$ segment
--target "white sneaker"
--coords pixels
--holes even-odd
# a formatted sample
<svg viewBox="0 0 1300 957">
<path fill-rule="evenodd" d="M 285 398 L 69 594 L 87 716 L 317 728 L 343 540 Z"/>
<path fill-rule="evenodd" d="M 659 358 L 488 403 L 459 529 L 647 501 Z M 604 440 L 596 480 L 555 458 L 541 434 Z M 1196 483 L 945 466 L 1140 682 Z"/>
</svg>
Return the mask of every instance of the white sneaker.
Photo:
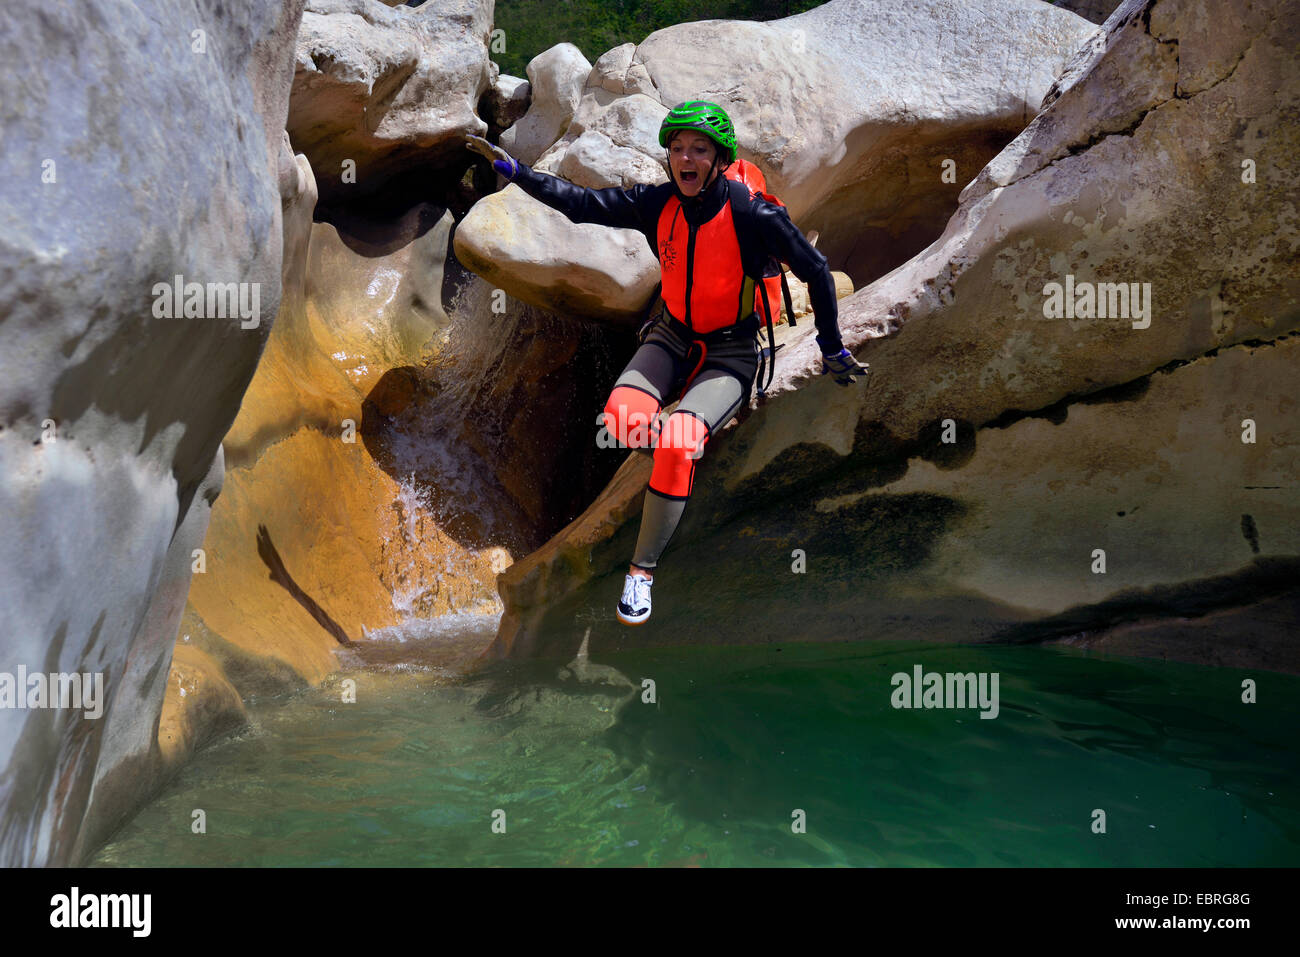
<svg viewBox="0 0 1300 957">
<path fill-rule="evenodd" d="M 627 574 L 622 597 L 618 603 L 616 613 L 619 620 L 625 624 L 634 626 L 642 624 L 649 618 L 651 611 L 651 601 L 650 592 L 653 579 Z"/>
</svg>

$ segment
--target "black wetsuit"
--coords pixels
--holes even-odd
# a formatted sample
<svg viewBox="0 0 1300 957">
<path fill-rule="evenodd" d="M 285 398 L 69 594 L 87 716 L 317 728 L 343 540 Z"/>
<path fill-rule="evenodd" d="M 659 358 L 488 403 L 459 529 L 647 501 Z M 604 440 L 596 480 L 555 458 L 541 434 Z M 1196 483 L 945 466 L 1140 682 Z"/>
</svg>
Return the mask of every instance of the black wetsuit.
<svg viewBox="0 0 1300 957">
<path fill-rule="evenodd" d="M 756 317 L 705 337 L 679 318 L 669 316 L 657 323 L 615 384 L 603 415 L 607 430 L 625 447 L 654 451 L 655 463 L 643 507 L 642 524 L 632 564 L 652 572 L 677 526 L 693 485 L 694 466 L 711 434 L 728 423 L 750 394 L 759 359 Z M 681 203 L 681 212 L 689 226 L 700 227 L 719 214 L 733 187 L 719 170 L 714 181 L 693 198 L 684 197 L 672 183 L 592 190 L 522 166 L 512 181 L 537 199 L 565 214 L 571 221 L 640 230 L 658 259 L 656 236 L 662 212 L 675 195 Z M 791 222 L 785 208 L 758 199 L 746 200 L 750 204 L 739 217 L 733 202 L 737 241 L 745 275 L 761 277 L 770 257 L 789 263 L 792 272 L 807 285 L 823 356 L 841 351 L 834 282 L 825 259 Z M 664 424 L 657 416 L 684 380 L 687 386 L 676 409 Z M 636 428 L 636 421 L 655 420 L 652 428 Z"/>
</svg>

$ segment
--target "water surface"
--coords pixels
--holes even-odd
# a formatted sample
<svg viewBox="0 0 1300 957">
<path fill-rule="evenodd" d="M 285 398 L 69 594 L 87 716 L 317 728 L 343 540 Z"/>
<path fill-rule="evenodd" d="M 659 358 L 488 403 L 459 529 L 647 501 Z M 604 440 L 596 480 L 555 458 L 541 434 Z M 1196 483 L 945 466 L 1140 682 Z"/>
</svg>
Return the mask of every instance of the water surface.
<svg viewBox="0 0 1300 957">
<path fill-rule="evenodd" d="M 446 667 L 448 636 L 431 632 L 421 641 L 393 642 L 322 688 L 284 700 L 253 703 L 251 727 L 203 752 L 96 856 L 96 865 L 834 866 L 1240 866 L 1300 864 L 1300 765 L 1295 746 L 1300 677 L 1088 654 L 1066 648 L 854 644 L 662 649 L 567 665 L 505 665 L 466 679 Z M 978 710 L 908 710 L 891 707 L 891 676 L 917 664 L 928 671 L 998 673 L 1000 699 L 997 719 L 980 719 Z M 1241 682 L 1256 679 L 1260 703 L 1242 704 Z M 356 680 L 356 703 L 341 702 L 344 677 Z M 206 834 L 192 834 L 193 809 L 206 811 Z M 1093 833 L 1094 810 L 1105 811 L 1106 834 Z M 645 678 L 654 680 L 655 703 L 643 702 Z M 505 833 L 493 833 L 494 812 L 504 812 Z M 797 810 L 806 818 L 806 833 L 791 830 Z"/>
</svg>

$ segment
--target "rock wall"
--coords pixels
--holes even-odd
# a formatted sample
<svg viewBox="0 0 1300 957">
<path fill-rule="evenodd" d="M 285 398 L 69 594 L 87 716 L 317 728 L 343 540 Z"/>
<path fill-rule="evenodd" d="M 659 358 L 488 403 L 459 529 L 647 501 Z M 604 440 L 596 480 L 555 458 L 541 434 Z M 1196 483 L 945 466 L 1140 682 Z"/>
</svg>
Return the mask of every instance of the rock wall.
<svg viewBox="0 0 1300 957">
<path fill-rule="evenodd" d="M 223 472 L 219 444 L 235 415 L 279 306 L 281 260 L 280 169 L 300 0 L 262 0 L 236 5 L 195 0 L 127 6 L 93 1 L 60 7 L 20 0 L 0 26 L 0 100 L 6 104 L 0 147 L 8 174 L 0 185 L 0 314 L 6 345 L 0 402 L 0 671 L 102 673 L 105 700 L 100 718 L 74 708 L 0 709 L 0 864 L 61 865 L 75 863 L 157 784 L 167 769 L 157 746 L 157 730 L 175 634 L 192 567 Z M 168 290 L 178 275 L 205 293 L 185 300 L 168 319 Z M 222 310 L 207 301 L 208 284 L 231 284 L 246 297 Z"/>
<path fill-rule="evenodd" d="M 1102 24 L 1119 5 L 1119 0 L 1049 0 L 1053 5 L 1070 11 L 1097 24 Z"/>
<path fill-rule="evenodd" d="M 228 471 L 205 541 L 206 572 L 194 577 L 177 647 L 192 646 L 200 656 L 189 667 L 216 689 L 228 683 L 238 694 L 219 709 L 179 696 L 179 681 L 168 693 L 178 721 L 195 738 L 237 720 L 239 697 L 284 691 L 318 683 L 339 666 L 334 652 L 364 640 L 368 633 L 417 617 L 499 611 L 493 577 L 512 559 L 503 549 L 466 547 L 442 531 L 416 489 L 374 456 L 370 439 L 380 420 L 413 402 L 419 365 L 439 350 L 449 322 L 441 304 L 442 268 L 452 218 L 395 252 L 380 256 L 353 251 L 330 224 L 311 223 L 317 193 L 310 165 L 301 153 L 297 158 L 302 184 L 298 201 L 286 211 L 284 297 L 280 316 L 224 446 Z"/>
</svg>

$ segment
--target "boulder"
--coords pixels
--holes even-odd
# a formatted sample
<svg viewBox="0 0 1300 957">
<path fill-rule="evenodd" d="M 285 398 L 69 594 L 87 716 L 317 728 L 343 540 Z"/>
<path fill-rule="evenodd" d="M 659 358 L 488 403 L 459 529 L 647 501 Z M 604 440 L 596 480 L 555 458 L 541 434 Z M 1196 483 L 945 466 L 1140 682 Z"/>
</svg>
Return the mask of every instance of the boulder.
<svg viewBox="0 0 1300 957">
<path fill-rule="evenodd" d="M 532 98 L 527 113 L 500 136 L 500 145 L 522 162 L 530 165 L 565 132 L 572 117 L 587 77 L 593 66 L 572 43 L 561 43 L 534 57 L 526 67 Z"/>
<path fill-rule="evenodd" d="M 288 127 L 295 150 L 305 153 L 315 171 L 322 205 L 341 205 L 382 191 L 399 173 L 465 167 L 464 134 L 484 134 L 488 127 L 475 111 L 492 78 L 487 46 L 494 7 L 491 0 L 451 0 L 414 7 L 387 7 L 372 0 L 308 0 L 297 42 L 296 65 Z"/>
<path fill-rule="evenodd" d="M 634 326 L 644 313 L 659 282 L 658 263 L 641 234 L 630 230 L 614 230 L 591 224 L 574 224 L 561 213 L 529 197 L 518 187 L 513 185 L 478 202 L 457 228 L 453 242 L 457 259 L 489 284 L 520 300 L 559 313 L 575 314 L 627 327 Z"/>
<path fill-rule="evenodd" d="M 616 97 L 599 87 L 583 98 L 564 136 L 539 159 L 535 166 L 538 171 L 558 174 L 582 185 L 615 185 L 626 188 L 639 183 L 655 184 L 668 181 L 664 160 L 665 152 L 658 144 L 658 130 L 669 109 L 651 97 L 640 93 Z"/>
<path fill-rule="evenodd" d="M 629 188 L 639 183 L 653 184 L 667 182 L 668 176 L 661 165 L 635 149 L 621 146 L 604 133 L 596 130 L 586 130 L 552 161 L 543 160 L 537 167 L 540 172 L 550 172 L 578 185 L 595 189 L 611 187 Z"/>
<path fill-rule="evenodd" d="M 526 80 L 501 73 L 489 88 L 484 98 L 484 107 L 490 124 L 503 130 L 519 121 L 526 113 L 531 101 L 531 84 Z"/>
</svg>

